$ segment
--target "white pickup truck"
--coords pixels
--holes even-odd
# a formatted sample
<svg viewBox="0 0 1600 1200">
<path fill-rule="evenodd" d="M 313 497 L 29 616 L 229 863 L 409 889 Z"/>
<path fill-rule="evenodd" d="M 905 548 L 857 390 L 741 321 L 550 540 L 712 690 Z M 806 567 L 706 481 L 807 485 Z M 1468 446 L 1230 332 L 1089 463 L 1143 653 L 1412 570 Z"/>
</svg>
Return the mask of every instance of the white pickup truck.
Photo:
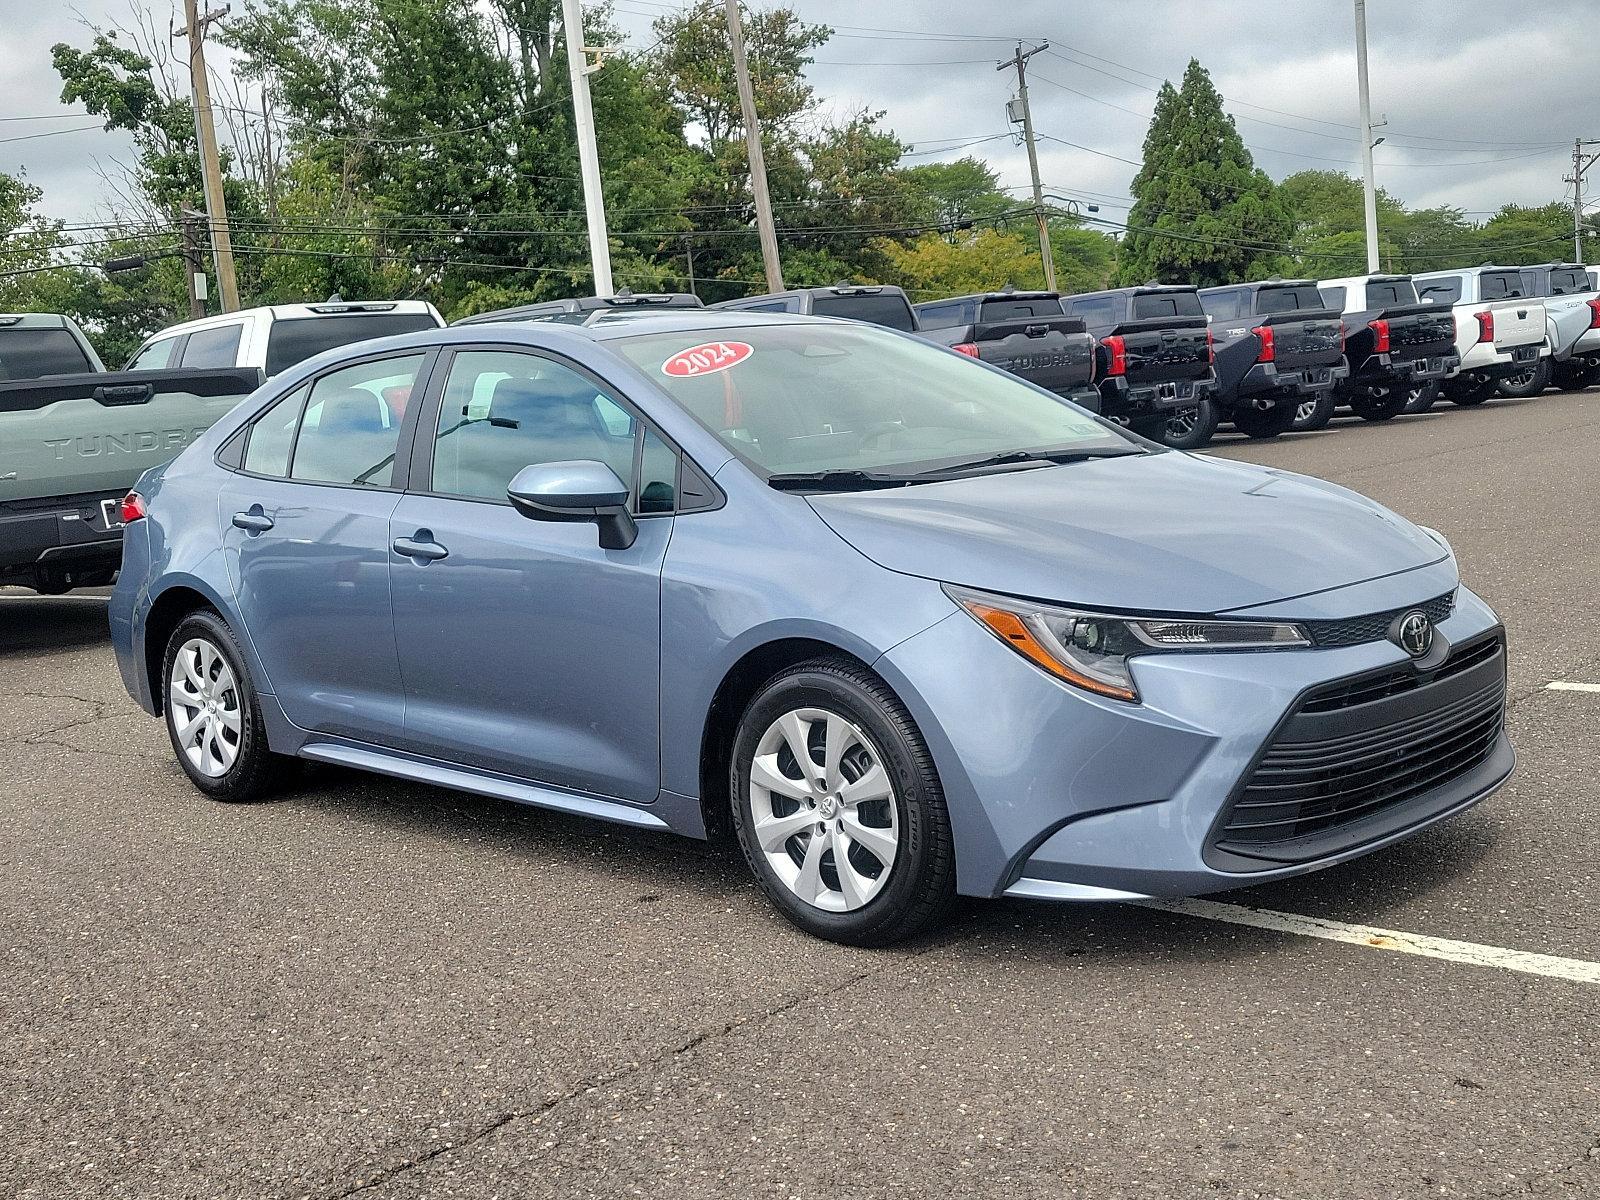
<svg viewBox="0 0 1600 1200">
<path fill-rule="evenodd" d="M 335 298 L 324 303 L 262 306 L 172 325 L 150 336 L 133 355 L 125 369 L 137 371 L 184 367 L 257 367 L 269 378 L 316 354 L 356 342 L 442 326 L 445 322 L 432 304 L 422 301 L 346 301 Z"/>
<path fill-rule="evenodd" d="M 1501 380 L 1539 366 L 1549 355 L 1544 304 L 1527 296 L 1520 268 L 1485 266 L 1415 274 L 1412 278 L 1421 302 L 1451 306 L 1456 326 L 1456 347 L 1461 359 L 1458 371 L 1444 382 L 1444 395 L 1457 404 L 1467 406 L 1481 404 L 1492 396 Z"/>
<path fill-rule="evenodd" d="M 1600 379 L 1600 292 L 1586 267 L 1571 263 L 1548 263 L 1521 267 L 1526 294 L 1543 302 L 1547 316 L 1547 338 L 1552 346 L 1548 372 L 1535 369 L 1533 378 L 1526 381 L 1516 375 L 1500 382 L 1503 395 L 1537 395 L 1549 382 L 1564 390 L 1579 390 Z"/>
</svg>

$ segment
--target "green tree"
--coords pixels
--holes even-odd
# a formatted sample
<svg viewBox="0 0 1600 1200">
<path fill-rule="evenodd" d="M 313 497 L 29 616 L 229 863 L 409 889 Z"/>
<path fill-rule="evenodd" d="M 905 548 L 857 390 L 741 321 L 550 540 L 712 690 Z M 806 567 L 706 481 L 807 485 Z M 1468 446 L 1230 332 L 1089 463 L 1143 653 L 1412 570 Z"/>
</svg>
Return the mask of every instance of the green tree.
<svg viewBox="0 0 1600 1200">
<path fill-rule="evenodd" d="M 951 227 L 951 237 L 956 236 L 956 228 L 971 223 L 992 221 L 1018 208 L 1018 202 L 998 186 L 998 176 L 986 163 L 975 157 L 967 156 L 952 162 L 923 164 L 904 169 L 902 174 L 917 200 L 918 218 L 926 225 Z"/>
<path fill-rule="evenodd" d="M 1127 218 L 1128 231 L 1121 247 L 1119 277 L 1123 283 L 1138 283 L 1150 278 L 1205 286 L 1245 279 L 1280 255 L 1291 231 L 1291 218 L 1267 174 L 1257 169 L 1206 70 L 1191 59 L 1179 89 L 1163 83 L 1145 141 L 1143 164 L 1131 187 L 1136 201 Z"/>
</svg>

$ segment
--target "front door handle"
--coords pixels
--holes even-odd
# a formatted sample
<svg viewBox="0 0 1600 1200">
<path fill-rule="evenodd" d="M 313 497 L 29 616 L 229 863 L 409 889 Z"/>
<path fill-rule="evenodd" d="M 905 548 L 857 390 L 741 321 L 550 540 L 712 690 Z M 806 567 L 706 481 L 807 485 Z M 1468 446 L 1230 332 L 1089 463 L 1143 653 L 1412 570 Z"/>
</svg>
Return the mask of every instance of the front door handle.
<svg viewBox="0 0 1600 1200">
<path fill-rule="evenodd" d="M 432 540 L 426 531 L 418 531 L 418 536 L 409 538 L 405 537 L 395 539 L 391 547 L 396 554 L 421 561 L 434 561 L 446 558 L 449 552 L 446 547 Z"/>
<path fill-rule="evenodd" d="M 258 534 L 273 529 L 275 524 L 272 518 L 267 516 L 258 504 L 246 512 L 236 512 L 232 518 L 232 525 L 253 534 Z"/>
</svg>

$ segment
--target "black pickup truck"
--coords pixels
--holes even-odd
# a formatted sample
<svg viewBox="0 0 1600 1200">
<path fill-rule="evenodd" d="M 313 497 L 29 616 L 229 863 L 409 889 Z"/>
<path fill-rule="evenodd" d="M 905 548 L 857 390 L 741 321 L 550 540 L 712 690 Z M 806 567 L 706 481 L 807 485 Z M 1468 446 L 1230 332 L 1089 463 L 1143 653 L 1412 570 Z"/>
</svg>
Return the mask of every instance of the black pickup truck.
<svg viewBox="0 0 1600 1200">
<path fill-rule="evenodd" d="M 842 281 L 831 286 L 793 289 L 781 292 L 760 294 L 714 303 L 710 308 L 773 313 L 793 313 L 855 320 L 883 326 L 905 332 L 915 332 L 918 324 L 909 299 L 901 288 L 890 285 L 861 285 Z"/>
<path fill-rule="evenodd" d="M 1168 422 L 1166 444 L 1187 450 L 1206 445 L 1220 420 L 1230 421 L 1238 431 L 1257 439 L 1273 438 L 1289 430 L 1300 405 L 1332 390 L 1347 377 L 1341 316 L 1325 304 L 1315 282 L 1307 280 L 1273 280 L 1199 290 L 1200 300 L 1211 320 L 1218 388 L 1212 405 L 1200 407 L 1198 421 L 1185 422 L 1176 417 Z"/>
<path fill-rule="evenodd" d="M 1347 404 L 1356 415 L 1368 421 L 1387 420 L 1410 408 L 1420 411 L 1432 405 L 1442 383 L 1459 365 L 1454 314 L 1449 306 L 1420 303 L 1410 275 L 1367 275 L 1322 281 L 1317 285 L 1327 307 L 1342 313 L 1349 376 L 1332 391 L 1300 404 L 1293 426 L 1296 431 L 1323 428 L 1332 417 L 1336 404 Z"/>
<path fill-rule="evenodd" d="M 1079 317 L 1097 341 L 1095 372 L 1103 415 L 1152 440 L 1160 441 L 1173 414 L 1196 410 L 1212 398 L 1216 385 L 1209 325 L 1195 287 L 1167 286 L 1153 284 L 1073 295 L 1061 301 L 1068 315 Z"/>
<path fill-rule="evenodd" d="M 921 336 L 1003 369 L 1094 412 L 1100 412 L 1100 394 L 1093 381 L 1095 345 L 1081 318 L 1064 314 L 1058 292 L 1006 291 L 955 297 L 915 305 Z"/>
</svg>

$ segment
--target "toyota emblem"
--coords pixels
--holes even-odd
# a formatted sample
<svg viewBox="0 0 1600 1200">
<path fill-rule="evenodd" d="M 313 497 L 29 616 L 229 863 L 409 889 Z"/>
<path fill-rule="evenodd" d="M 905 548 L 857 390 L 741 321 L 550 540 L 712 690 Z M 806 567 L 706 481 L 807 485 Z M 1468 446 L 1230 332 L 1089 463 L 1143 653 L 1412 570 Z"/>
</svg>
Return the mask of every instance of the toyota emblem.
<svg viewBox="0 0 1600 1200">
<path fill-rule="evenodd" d="M 1417 610 L 1412 610 L 1400 617 L 1395 627 L 1393 637 L 1396 643 L 1413 658 L 1423 658 L 1432 647 L 1434 631 L 1432 623 L 1424 612 Z"/>
</svg>

